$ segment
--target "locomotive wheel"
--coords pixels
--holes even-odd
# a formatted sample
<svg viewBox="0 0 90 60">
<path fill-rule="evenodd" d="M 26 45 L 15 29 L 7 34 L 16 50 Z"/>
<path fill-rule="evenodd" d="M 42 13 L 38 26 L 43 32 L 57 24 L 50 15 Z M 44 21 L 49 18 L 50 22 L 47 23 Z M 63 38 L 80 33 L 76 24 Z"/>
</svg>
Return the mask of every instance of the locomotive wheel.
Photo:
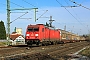
<svg viewBox="0 0 90 60">
<path fill-rule="evenodd" d="M 45 43 L 40 44 L 43 46 L 45 46 Z"/>
<path fill-rule="evenodd" d="M 32 47 L 32 43 L 26 45 L 29 45 L 27 46 L 31 48 Z"/>
<path fill-rule="evenodd" d="M 40 42 L 36 42 L 36 45 L 39 46 L 40 44 Z"/>
<path fill-rule="evenodd" d="M 30 41 L 28 42 L 27 43 L 28 47 L 32 47 L 32 43 L 34 42 Z"/>
<path fill-rule="evenodd" d="M 42 42 L 42 46 L 48 46 L 49 45 L 48 42 Z"/>
<path fill-rule="evenodd" d="M 53 45 L 56 45 L 58 43 L 55 41 L 54 40 Z"/>
</svg>

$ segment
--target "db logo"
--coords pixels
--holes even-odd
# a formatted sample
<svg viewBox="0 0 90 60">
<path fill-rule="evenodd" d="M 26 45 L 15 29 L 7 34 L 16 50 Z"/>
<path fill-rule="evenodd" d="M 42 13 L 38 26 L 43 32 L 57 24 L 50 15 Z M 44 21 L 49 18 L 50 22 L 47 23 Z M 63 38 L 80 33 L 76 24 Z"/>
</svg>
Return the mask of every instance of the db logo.
<svg viewBox="0 0 90 60">
<path fill-rule="evenodd" d="M 34 36 L 33 32 L 31 35 L 32 36 Z"/>
</svg>

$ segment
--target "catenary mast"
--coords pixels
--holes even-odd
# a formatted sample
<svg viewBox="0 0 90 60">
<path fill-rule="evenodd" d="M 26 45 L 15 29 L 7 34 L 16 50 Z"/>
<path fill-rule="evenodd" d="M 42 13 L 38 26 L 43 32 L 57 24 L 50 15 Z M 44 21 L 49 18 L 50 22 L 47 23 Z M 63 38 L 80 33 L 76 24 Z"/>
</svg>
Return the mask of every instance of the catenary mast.
<svg viewBox="0 0 90 60">
<path fill-rule="evenodd" d="M 10 34 L 10 0 L 7 0 L 7 38 L 8 44 L 9 46 Z"/>
<path fill-rule="evenodd" d="M 13 23 L 11 22 L 10 21 L 10 11 L 11 11 L 14 10 L 29 10 L 34 9 L 35 10 L 34 14 L 35 12 L 35 23 L 36 21 L 36 9 L 39 9 L 37 8 L 29 8 L 17 9 L 13 9 L 11 10 L 10 7 L 10 0 L 7 0 L 7 39 L 8 43 L 7 43 L 9 46 L 10 34 L 10 23 Z"/>
</svg>

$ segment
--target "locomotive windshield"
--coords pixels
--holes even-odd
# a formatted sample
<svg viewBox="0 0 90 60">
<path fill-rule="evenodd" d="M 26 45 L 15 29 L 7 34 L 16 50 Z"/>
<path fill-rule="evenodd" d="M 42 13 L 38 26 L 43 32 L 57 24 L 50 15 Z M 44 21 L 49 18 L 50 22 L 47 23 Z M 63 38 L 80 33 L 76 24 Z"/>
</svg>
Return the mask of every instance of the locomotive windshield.
<svg viewBox="0 0 90 60">
<path fill-rule="evenodd" d="M 29 28 L 26 30 L 30 32 L 31 31 L 39 31 L 39 28 Z"/>
<path fill-rule="evenodd" d="M 39 31 L 39 28 L 35 28 L 32 30 L 36 31 Z"/>
<path fill-rule="evenodd" d="M 27 31 L 33 31 L 33 28 L 28 28 Z"/>
</svg>

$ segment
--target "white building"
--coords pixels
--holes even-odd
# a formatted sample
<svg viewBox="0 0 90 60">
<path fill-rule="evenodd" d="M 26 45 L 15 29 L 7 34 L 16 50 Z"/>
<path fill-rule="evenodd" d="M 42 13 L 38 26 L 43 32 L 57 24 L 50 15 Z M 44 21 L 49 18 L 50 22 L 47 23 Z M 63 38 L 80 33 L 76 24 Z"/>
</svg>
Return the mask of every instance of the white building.
<svg viewBox="0 0 90 60">
<path fill-rule="evenodd" d="M 10 36 L 11 41 L 10 39 L 11 45 L 21 45 L 25 44 L 25 40 L 24 36 L 16 33 L 12 33 Z"/>
</svg>

